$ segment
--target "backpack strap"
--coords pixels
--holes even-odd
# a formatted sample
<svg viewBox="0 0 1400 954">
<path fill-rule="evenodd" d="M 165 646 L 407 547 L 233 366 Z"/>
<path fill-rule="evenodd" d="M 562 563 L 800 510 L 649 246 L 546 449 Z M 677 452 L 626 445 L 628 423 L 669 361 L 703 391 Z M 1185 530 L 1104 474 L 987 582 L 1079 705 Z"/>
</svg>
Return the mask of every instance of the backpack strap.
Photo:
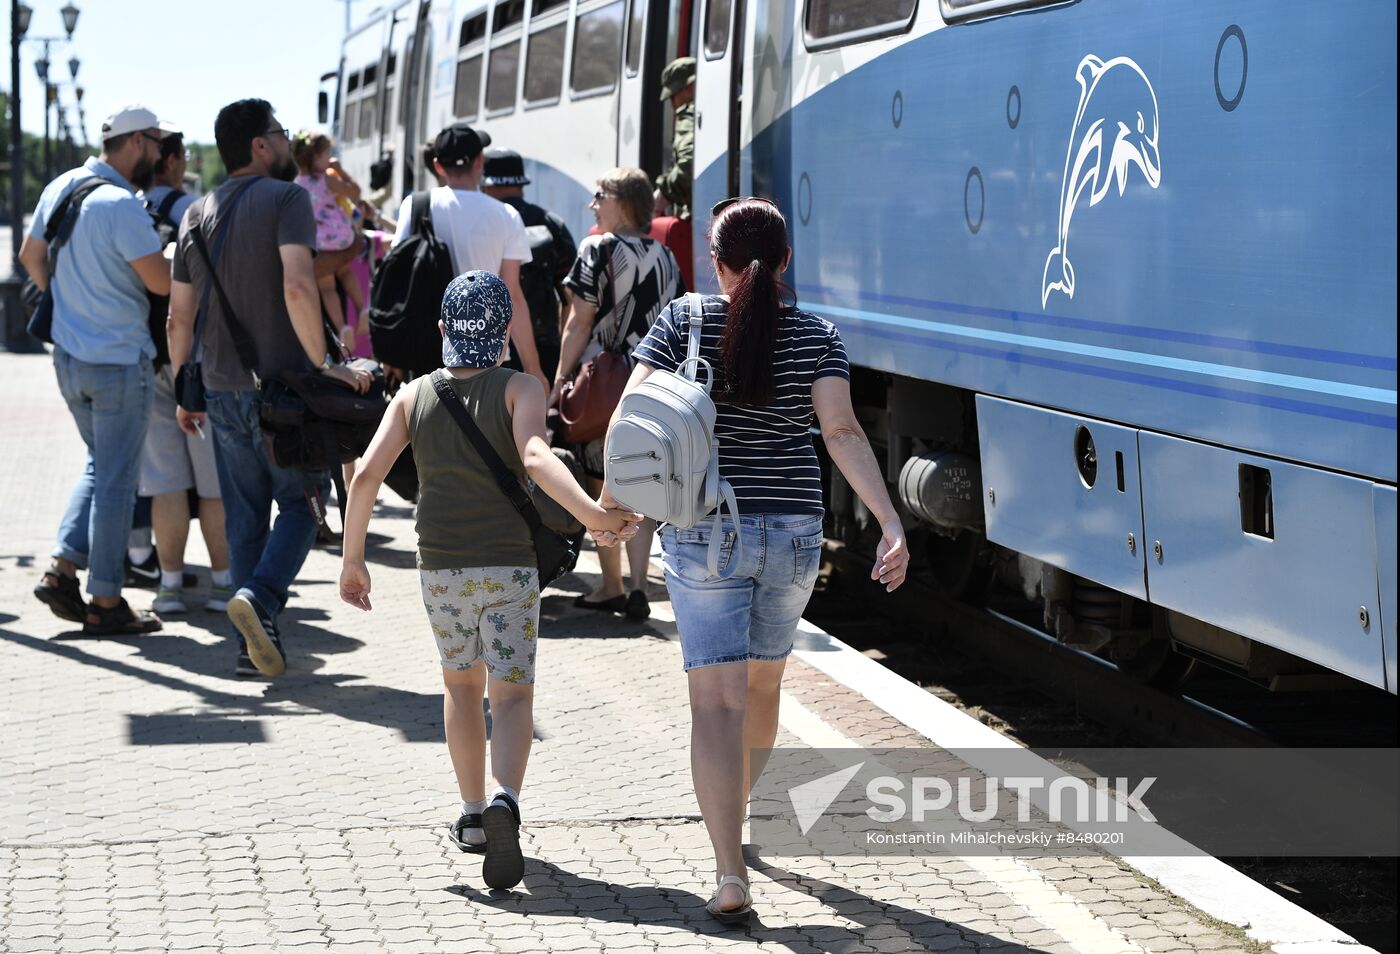
<svg viewBox="0 0 1400 954">
<path fill-rule="evenodd" d="M 431 189 L 412 193 L 409 229 L 407 234 L 432 234 L 433 230 L 431 218 Z"/>
<path fill-rule="evenodd" d="M 707 564 L 710 574 L 722 578 L 732 577 L 743 559 L 743 543 L 736 498 L 731 483 L 718 478 L 718 447 L 712 449 L 710 477 L 717 481 L 721 502 L 715 513 L 715 518 L 707 551 Z M 734 528 L 735 539 L 734 554 L 727 574 L 721 574 L 718 569 L 723 537 L 723 508 L 727 508 Z"/>
<path fill-rule="evenodd" d="M 49 283 L 51 287 L 56 273 L 59 252 L 72 236 L 81 207 L 88 196 L 102 185 L 116 185 L 109 180 L 95 175 L 83 180 L 76 186 L 55 206 L 46 223 L 44 237 L 48 245 Z"/>
<path fill-rule="evenodd" d="M 170 216 L 174 205 L 186 194 L 180 191 L 172 189 L 154 210 L 153 214 L 157 221 L 164 221 L 178 228 L 180 223 L 174 221 Z"/>
<path fill-rule="evenodd" d="M 213 254 L 209 250 L 203 235 L 203 224 L 213 192 L 202 200 L 200 222 L 189 230 L 194 245 L 204 260 L 209 275 L 198 310 L 192 338 L 189 360 L 195 360 L 205 319 L 207 314 L 211 289 L 217 292 L 229 331 L 241 363 L 256 379 L 257 359 L 256 345 L 234 313 L 217 273 L 216 266 L 225 239 L 230 229 L 233 211 L 239 201 L 260 176 L 253 176 L 231 196 L 224 211 L 224 218 L 218 229 Z"/>
</svg>

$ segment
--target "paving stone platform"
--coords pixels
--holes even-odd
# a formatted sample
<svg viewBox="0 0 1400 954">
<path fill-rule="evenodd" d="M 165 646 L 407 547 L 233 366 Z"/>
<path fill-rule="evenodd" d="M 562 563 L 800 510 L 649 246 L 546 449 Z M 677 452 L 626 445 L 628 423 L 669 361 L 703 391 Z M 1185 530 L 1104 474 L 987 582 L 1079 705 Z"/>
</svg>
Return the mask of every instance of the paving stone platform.
<svg viewBox="0 0 1400 954">
<path fill-rule="evenodd" d="M 1260 950 L 1232 929 L 1214 924 L 1114 859 L 782 858 L 752 855 L 757 922 L 746 930 L 723 930 L 701 909 L 713 878 L 711 855 L 690 784 L 686 691 L 663 585 L 654 582 L 657 619 L 640 625 L 572 609 L 572 598 L 596 580 L 592 553 L 543 600 L 535 744 L 523 797 L 528 864 L 520 890 L 489 893 L 481 886 L 478 857 L 461 854 L 442 837 L 457 801 L 442 734 L 440 682 L 413 566 L 412 510 L 386 490 L 371 529 L 375 611 L 364 615 L 337 600 L 338 557 L 314 550 L 284 621 L 289 671 L 276 681 L 236 679 L 224 617 L 198 610 L 170 620 L 159 635 L 87 640 L 31 597 L 83 451 L 44 356 L 0 355 L 0 631 L 0 952 L 221 951 L 445 952 L 626 951 L 1097 951 L 1150 952 Z M 799 744 L 787 714 L 794 711 L 857 744 L 926 746 L 928 742 L 861 697 L 804 663 L 792 663 L 780 746 Z M 206 566 L 196 531 L 189 546 L 192 564 Z M 148 605 L 150 591 L 128 591 L 136 606 Z"/>
</svg>

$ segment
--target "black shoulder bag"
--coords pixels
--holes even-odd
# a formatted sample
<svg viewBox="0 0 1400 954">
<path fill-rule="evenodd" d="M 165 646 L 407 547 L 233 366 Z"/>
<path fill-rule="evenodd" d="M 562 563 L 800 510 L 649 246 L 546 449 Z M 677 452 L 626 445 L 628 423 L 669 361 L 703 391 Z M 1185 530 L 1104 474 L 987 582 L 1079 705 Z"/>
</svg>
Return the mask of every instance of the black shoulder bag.
<svg viewBox="0 0 1400 954">
<path fill-rule="evenodd" d="M 439 370 L 432 373 L 431 380 L 436 394 L 492 472 L 500 488 L 523 519 L 531 533 L 535 550 L 541 589 L 573 569 L 577 559 L 577 550 L 570 540 L 545 525 L 529 494 L 510 470 L 472 418 L 448 382 L 446 371 Z"/>
<path fill-rule="evenodd" d="M 48 246 L 49 273 L 47 286 L 41 292 L 31 277 L 27 279 L 21 292 L 22 300 L 33 309 L 27 323 L 27 332 L 45 343 L 52 343 L 53 291 L 59 252 L 72 235 L 81 206 L 87 197 L 100 186 L 116 184 L 100 176 L 91 176 L 81 181 L 53 208 L 45 227 L 44 238 Z"/>
</svg>

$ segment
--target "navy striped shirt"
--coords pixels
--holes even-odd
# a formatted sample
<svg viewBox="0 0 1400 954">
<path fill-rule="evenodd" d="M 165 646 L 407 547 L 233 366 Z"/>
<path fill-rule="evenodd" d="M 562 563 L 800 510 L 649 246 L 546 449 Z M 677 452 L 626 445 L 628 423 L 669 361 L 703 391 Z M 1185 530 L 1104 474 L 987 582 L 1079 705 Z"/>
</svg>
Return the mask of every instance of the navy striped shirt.
<svg viewBox="0 0 1400 954">
<path fill-rule="evenodd" d="M 839 333 L 831 322 L 804 311 L 788 308 L 780 315 L 773 356 L 775 393 L 774 402 L 763 408 L 717 403 L 716 436 L 719 443 L 719 473 L 732 484 L 741 513 L 824 513 L 819 465 L 810 434 L 813 418 L 812 387 L 815 379 L 829 375 L 850 379 L 847 358 Z M 689 301 L 684 296 L 667 305 L 633 355 L 656 370 L 675 371 L 687 354 Z M 729 304 L 722 296 L 704 296 L 700 355 L 710 361 L 716 375 L 714 393 L 725 390 L 725 377 L 718 347 Z"/>
</svg>

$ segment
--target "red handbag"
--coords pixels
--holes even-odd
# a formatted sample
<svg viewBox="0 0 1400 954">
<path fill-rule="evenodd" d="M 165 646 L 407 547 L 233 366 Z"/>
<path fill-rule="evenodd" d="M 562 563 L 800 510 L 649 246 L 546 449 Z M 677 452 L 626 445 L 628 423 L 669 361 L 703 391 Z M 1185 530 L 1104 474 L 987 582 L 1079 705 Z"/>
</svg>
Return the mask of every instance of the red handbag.
<svg viewBox="0 0 1400 954">
<path fill-rule="evenodd" d="M 564 385 L 559 400 L 559 415 L 563 425 L 563 438 L 567 443 L 582 444 L 604 436 L 610 419 L 624 392 L 631 370 L 625 357 L 619 353 L 605 350 L 589 361 L 583 364 L 573 381 Z"/>
</svg>

